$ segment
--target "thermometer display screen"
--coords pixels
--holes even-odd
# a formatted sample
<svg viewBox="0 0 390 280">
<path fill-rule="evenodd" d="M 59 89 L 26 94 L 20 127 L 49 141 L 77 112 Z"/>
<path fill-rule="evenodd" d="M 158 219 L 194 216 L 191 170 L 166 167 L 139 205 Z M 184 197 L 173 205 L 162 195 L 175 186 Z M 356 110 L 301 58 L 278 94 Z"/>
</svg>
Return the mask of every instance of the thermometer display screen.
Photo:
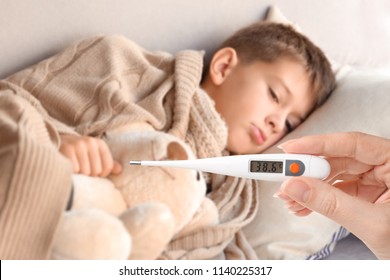
<svg viewBox="0 0 390 280">
<path fill-rule="evenodd" d="M 250 163 L 250 172 L 263 173 L 282 173 L 283 171 L 283 162 L 281 161 L 260 161 L 252 160 Z"/>
</svg>

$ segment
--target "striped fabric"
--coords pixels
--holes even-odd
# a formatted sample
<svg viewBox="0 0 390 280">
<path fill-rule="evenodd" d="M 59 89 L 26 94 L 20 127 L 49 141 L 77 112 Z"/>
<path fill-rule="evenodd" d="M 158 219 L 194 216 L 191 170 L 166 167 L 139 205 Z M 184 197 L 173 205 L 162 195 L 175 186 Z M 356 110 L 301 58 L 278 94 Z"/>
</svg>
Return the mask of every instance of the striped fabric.
<svg viewBox="0 0 390 280">
<path fill-rule="evenodd" d="M 319 251 L 311 255 L 306 259 L 309 260 L 314 260 L 323 259 L 331 254 L 335 247 L 338 241 L 348 236 L 350 232 L 346 229 L 344 227 L 340 227 L 340 229 L 333 234 L 330 242 L 326 245 Z"/>
</svg>

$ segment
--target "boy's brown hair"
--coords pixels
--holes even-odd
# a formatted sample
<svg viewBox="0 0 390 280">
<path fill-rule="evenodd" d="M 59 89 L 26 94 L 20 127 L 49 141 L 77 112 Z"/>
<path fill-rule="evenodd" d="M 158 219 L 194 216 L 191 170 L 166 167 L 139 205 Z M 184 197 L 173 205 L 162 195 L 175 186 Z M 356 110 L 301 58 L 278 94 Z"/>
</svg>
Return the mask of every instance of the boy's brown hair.
<svg viewBox="0 0 390 280">
<path fill-rule="evenodd" d="M 335 78 L 329 62 L 324 53 L 305 36 L 298 32 L 288 25 L 268 22 L 259 22 L 238 31 L 225 41 L 222 44 L 218 49 L 229 47 L 234 48 L 241 63 L 250 63 L 258 60 L 271 63 L 283 57 L 287 57 L 295 59 L 302 64 L 309 73 L 315 97 L 314 109 L 321 105 L 328 97 L 335 87 Z"/>
</svg>

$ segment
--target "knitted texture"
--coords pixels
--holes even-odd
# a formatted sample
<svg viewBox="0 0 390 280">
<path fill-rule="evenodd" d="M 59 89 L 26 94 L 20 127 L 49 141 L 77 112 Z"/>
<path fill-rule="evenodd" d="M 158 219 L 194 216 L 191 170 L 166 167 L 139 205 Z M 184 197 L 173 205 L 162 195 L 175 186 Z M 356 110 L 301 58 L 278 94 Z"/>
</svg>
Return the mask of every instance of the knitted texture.
<svg viewBox="0 0 390 280">
<path fill-rule="evenodd" d="M 16 94 L 21 96 L 33 104 L 42 117 L 55 131 L 51 135 L 54 140 L 57 133 L 69 133 L 101 137 L 108 131 L 117 129 L 132 123 L 145 122 L 157 130 L 170 133 L 184 140 L 190 145 L 197 157 L 207 157 L 222 156 L 227 140 L 227 129 L 224 122 L 216 111 L 212 99 L 199 87 L 203 66 L 203 52 L 189 50 L 180 52 L 175 56 L 162 52 L 150 52 L 121 36 L 114 35 L 89 39 L 70 47 L 57 55 L 29 68 L 9 77 L 5 83 Z M 222 252 L 230 244 L 235 243 L 235 235 L 245 225 L 252 220 L 257 207 L 255 184 L 251 181 L 229 177 L 218 180 L 218 184 L 213 181 L 213 191 L 210 195 L 218 207 L 222 221 L 220 225 L 212 227 L 184 236 L 179 240 L 174 240 L 161 258 L 211 258 Z"/>
<path fill-rule="evenodd" d="M 8 90 L 4 89 L 4 83 L 0 83 L 0 169 L 3 173 L 0 177 L 0 259 L 46 259 L 50 250 L 57 226 L 64 210 L 69 196 L 71 185 L 71 167 L 68 161 L 58 153 L 55 146 L 51 141 L 46 125 L 34 107 L 25 100 Z"/>
</svg>

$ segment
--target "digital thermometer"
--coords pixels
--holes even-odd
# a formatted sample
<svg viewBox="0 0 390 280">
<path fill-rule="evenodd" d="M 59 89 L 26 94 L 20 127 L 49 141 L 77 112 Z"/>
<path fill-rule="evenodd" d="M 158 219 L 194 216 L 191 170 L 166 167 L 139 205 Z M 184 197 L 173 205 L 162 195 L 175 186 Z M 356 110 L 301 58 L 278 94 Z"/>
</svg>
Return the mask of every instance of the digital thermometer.
<svg viewBox="0 0 390 280">
<path fill-rule="evenodd" d="M 325 159 L 316 156 L 299 154 L 253 154 L 249 155 L 240 155 L 189 160 L 174 160 L 152 161 L 144 161 L 142 160 L 130 161 L 130 165 L 170 167 L 192 169 L 205 172 L 245 178 L 250 179 L 272 181 L 283 181 L 289 178 L 299 176 L 305 176 L 320 179 L 324 179 L 330 174 L 330 165 Z"/>
</svg>

